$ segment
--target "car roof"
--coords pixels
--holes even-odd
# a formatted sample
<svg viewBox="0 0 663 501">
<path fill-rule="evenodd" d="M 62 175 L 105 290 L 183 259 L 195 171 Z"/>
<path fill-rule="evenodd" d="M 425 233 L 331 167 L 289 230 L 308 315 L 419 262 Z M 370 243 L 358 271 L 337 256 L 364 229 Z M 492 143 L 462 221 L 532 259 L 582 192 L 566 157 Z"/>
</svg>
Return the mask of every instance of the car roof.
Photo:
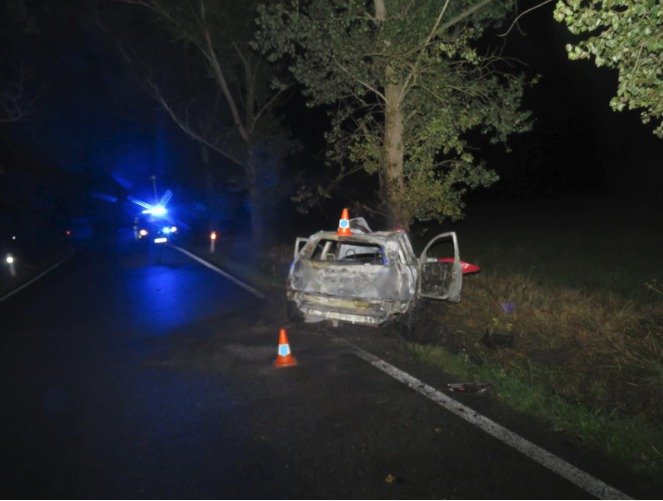
<svg viewBox="0 0 663 501">
<path fill-rule="evenodd" d="M 361 232 L 353 232 L 353 234 L 348 236 L 342 235 L 338 235 L 336 231 L 320 231 L 311 236 L 311 238 L 324 239 L 351 242 L 361 242 L 380 243 L 388 241 L 397 241 L 404 232 L 401 230 L 396 231 L 381 231 L 365 233 Z"/>
</svg>

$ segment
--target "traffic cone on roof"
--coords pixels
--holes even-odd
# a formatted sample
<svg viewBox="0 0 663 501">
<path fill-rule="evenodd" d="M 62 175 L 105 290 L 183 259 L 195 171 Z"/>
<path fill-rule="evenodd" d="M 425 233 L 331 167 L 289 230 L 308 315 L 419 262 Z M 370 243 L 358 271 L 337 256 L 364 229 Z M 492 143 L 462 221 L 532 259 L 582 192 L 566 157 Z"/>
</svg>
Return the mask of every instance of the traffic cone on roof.
<svg viewBox="0 0 663 501">
<path fill-rule="evenodd" d="M 277 358 L 273 364 L 276 368 L 292 366 L 298 365 L 296 359 L 292 356 L 289 345 L 286 330 L 287 329 L 281 328 L 279 332 L 279 341 Z"/>
<path fill-rule="evenodd" d="M 343 208 L 341 218 L 339 221 L 339 226 L 337 231 L 337 235 L 344 236 L 348 236 L 353 234 L 350 229 L 349 218 L 349 212 L 347 208 Z"/>
</svg>

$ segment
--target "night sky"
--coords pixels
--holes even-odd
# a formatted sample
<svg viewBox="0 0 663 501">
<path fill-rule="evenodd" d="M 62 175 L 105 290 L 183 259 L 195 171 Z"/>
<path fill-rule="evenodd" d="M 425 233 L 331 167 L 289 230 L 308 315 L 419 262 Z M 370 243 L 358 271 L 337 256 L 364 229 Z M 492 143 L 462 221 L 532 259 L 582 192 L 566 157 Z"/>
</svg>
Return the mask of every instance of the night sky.
<svg viewBox="0 0 663 501">
<path fill-rule="evenodd" d="M 24 165 L 56 170 L 76 176 L 85 188 L 70 199 L 69 214 L 88 211 L 91 204 L 82 191 L 119 199 L 127 196 L 148 197 L 151 191 L 150 175 L 157 176 L 159 187 L 180 190 L 181 198 L 201 187 L 199 145 L 187 138 L 141 87 L 107 35 L 94 21 L 93 11 L 70 1 L 37 16 L 40 33 L 30 34 L 15 28 L 5 31 L 8 52 L 31 63 L 36 76 L 30 84 L 38 96 L 33 119 L 3 128 L 0 147 L 5 163 L 18 157 Z M 609 197 L 627 206 L 656 202 L 663 186 L 661 166 L 663 143 L 652 134 L 652 128 L 642 125 L 636 112 L 614 113 L 608 103 L 616 88 L 616 72 L 596 68 L 592 62 L 568 62 L 564 46 L 570 40 L 565 27 L 552 20 L 552 3 L 522 18 L 505 40 L 504 54 L 522 60 L 526 72 L 542 75 L 541 81 L 528 91 L 525 105 L 534 112 L 535 124 L 531 132 L 509 139 L 510 154 L 501 147 L 486 146 L 482 154 L 501 177 L 501 181 L 488 190 L 474 194 L 470 201 L 594 196 Z M 322 161 L 323 133 L 328 121 L 323 110 L 307 110 L 301 98 L 294 97 L 285 113 L 294 134 L 300 138 L 305 148 L 292 163 L 300 166 L 311 165 L 317 170 Z"/>
<path fill-rule="evenodd" d="M 520 32 L 514 28 L 509 36 L 505 52 L 526 63 L 528 70 L 542 77 L 540 83 L 530 90 L 526 105 L 534 113 L 535 125 L 531 132 L 514 138 L 510 143 L 514 153 L 504 159 L 505 164 L 500 171 L 505 182 L 512 184 L 521 193 L 561 196 L 575 194 L 618 195 L 626 203 L 638 203 L 641 196 L 649 197 L 661 192 L 663 178 L 660 169 L 663 156 L 663 142 L 652 134 L 653 127 L 643 125 L 637 112 L 614 113 L 609 106 L 610 98 L 616 93 L 617 71 L 599 68 L 589 61 L 569 61 L 564 46 L 574 40 L 565 27 L 552 19 L 553 3 L 522 17 L 519 22 Z"/>
</svg>

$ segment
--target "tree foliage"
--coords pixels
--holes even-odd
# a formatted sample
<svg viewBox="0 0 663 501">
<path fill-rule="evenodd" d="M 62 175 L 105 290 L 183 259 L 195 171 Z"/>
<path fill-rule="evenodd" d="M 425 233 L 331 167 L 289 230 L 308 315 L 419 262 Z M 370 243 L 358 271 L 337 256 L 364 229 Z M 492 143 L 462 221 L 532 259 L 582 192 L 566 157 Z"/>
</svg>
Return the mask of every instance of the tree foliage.
<svg viewBox="0 0 663 501">
<path fill-rule="evenodd" d="M 39 35 L 36 18 L 25 0 L 4 0 L 0 5 L 0 43 L 3 48 L 3 53 L 0 57 L 0 126 L 31 119 L 33 115 L 33 108 L 39 94 L 31 86 L 34 80 L 34 70 L 27 62 L 27 57 L 20 45 L 26 35 Z"/>
<path fill-rule="evenodd" d="M 330 146 L 330 160 L 338 165 L 361 165 L 367 172 L 378 174 L 387 223 L 407 227 L 413 219 L 425 220 L 461 217 L 462 213 L 462 196 L 468 189 L 489 185 L 497 179 L 497 174 L 478 159 L 469 133 L 477 131 L 496 142 L 505 141 L 508 135 L 528 129 L 528 114 L 519 109 L 525 81 L 508 67 L 499 54 L 478 50 L 478 42 L 485 33 L 503 20 L 512 7 L 511 1 L 446 1 L 422 0 L 418 2 L 346 0 L 288 0 L 282 3 L 265 5 L 260 7 L 258 45 L 271 59 L 285 61 L 291 73 L 301 83 L 309 104 L 332 106 L 332 127 L 326 136 Z"/>
<path fill-rule="evenodd" d="M 588 35 L 576 43 L 566 45 L 570 60 L 593 59 L 597 67 L 616 68 L 619 72 L 617 94 L 609 102 L 613 110 L 640 109 L 643 123 L 654 123 L 656 135 L 663 138 L 663 8 L 659 0 L 559 0 L 554 11 L 555 20 L 566 24 L 574 35 Z"/>
<path fill-rule="evenodd" d="M 279 169 L 283 158 L 296 146 L 274 110 L 284 92 L 271 88 L 273 72 L 268 62 L 248 45 L 254 32 L 255 0 L 119 0 L 141 8 L 141 12 L 157 23 L 180 45 L 180 49 L 150 47 L 148 58 L 136 56 L 136 44 L 150 45 L 143 40 L 137 40 L 129 47 L 120 47 L 127 60 L 136 66 L 141 66 L 145 86 L 181 129 L 190 137 L 242 167 L 250 204 L 252 237 L 255 243 L 262 243 L 267 229 L 266 221 L 272 208 L 266 192 L 278 186 Z M 149 37 L 141 30 L 139 38 Z M 164 70 L 164 63 L 171 66 L 171 70 Z"/>
</svg>

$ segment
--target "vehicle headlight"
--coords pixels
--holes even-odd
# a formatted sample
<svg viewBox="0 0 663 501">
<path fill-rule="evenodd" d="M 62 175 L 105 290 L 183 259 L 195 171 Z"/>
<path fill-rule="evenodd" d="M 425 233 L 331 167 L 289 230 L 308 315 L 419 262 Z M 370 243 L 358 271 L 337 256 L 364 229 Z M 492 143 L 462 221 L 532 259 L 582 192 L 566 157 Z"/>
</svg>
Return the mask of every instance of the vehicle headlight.
<svg viewBox="0 0 663 501">
<path fill-rule="evenodd" d="M 144 236 L 148 235 L 148 231 L 144 229 L 140 229 L 142 230 L 139 230 L 139 234 L 140 236 Z"/>
</svg>

